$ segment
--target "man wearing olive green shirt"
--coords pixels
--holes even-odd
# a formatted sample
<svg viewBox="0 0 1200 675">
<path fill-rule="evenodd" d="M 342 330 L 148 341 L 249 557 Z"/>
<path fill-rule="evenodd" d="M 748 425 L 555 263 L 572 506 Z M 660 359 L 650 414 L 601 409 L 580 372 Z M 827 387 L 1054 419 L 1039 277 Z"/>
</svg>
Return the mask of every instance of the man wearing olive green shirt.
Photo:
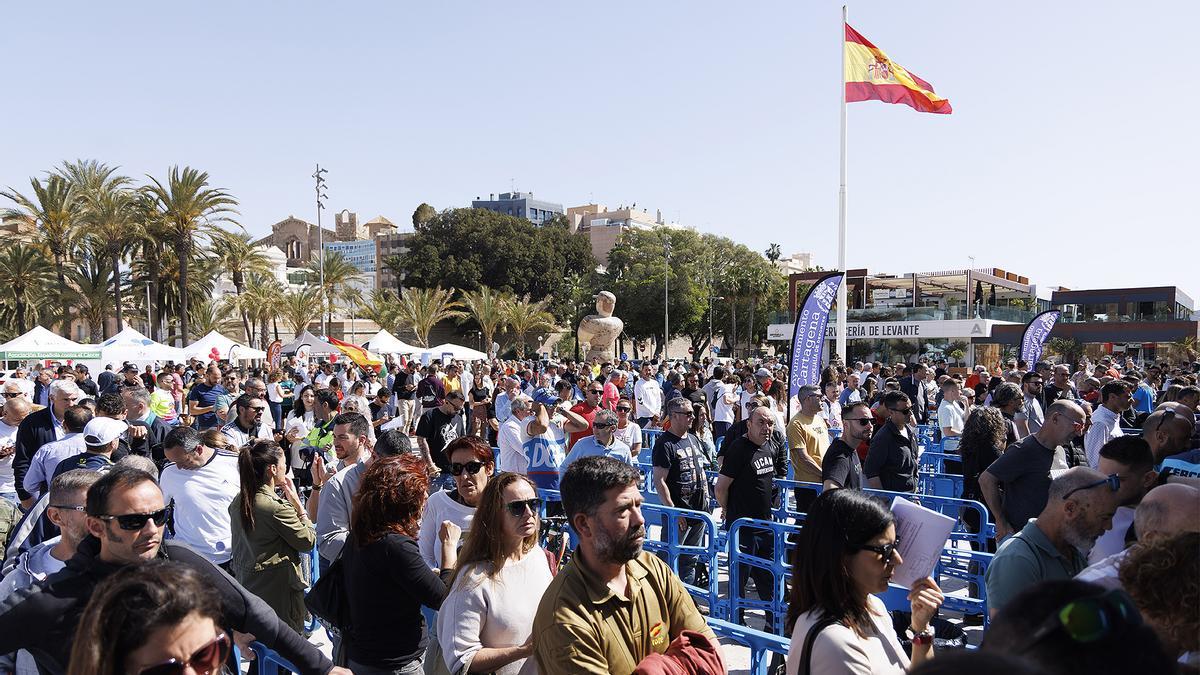
<svg viewBox="0 0 1200 675">
<path fill-rule="evenodd" d="M 611 457 L 589 456 L 573 462 L 560 483 L 563 507 L 580 540 L 573 562 L 555 578 L 542 596 L 533 625 L 534 653 L 541 675 L 576 674 L 630 675 L 646 655 L 665 652 L 668 645 L 686 629 L 702 633 L 719 649 L 715 636 L 676 575 L 657 557 L 642 550 L 646 525 L 640 509 L 643 497 L 638 490 L 639 474 L 635 469 Z"/>
</svg>

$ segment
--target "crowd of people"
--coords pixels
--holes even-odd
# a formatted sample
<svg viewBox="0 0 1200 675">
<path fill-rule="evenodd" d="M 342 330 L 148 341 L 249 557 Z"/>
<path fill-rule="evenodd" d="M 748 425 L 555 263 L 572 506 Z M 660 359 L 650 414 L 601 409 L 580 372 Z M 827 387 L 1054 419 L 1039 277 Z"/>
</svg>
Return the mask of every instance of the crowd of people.
<svg viewBox="0 0 1200 675">
<path fill-rule="evenodd" d="M 257 640 L 306 673 L 725 673 L 719 640 L 687 589 L 722 573 L 712 560 L 682 554 L 674 568 L 642 547 L 656 526 L 663 540 L 696 547 L 705 533 L 701 513 L 715 513 L 725 527 L 742 518 L 771 520 L 780 500 L 777 481 L 791 477 L 819 488 L 791 496 L 805 520 L 795 543 L 785 617 L 765 616 L 761 627 L 792 641 L 779 666 L 785 673 L 988 672 L 1056 673 L 1195 672 L 1200 663 L 1200 391 L 1197 364 L 1136 363 L 1105 358 L 1074 364 L 1011 362 L 958 370 L 942 362 L 833 364 L 790 397 L 785 362 L 774 357 L 716 362 L 393 361 L 378 370 L 285 357 L 279 364 L 247 368 L 225 362 L 106 367 L 94 380 L 84 365 L 18 369 L 0 387 L 0 531 L 6 548 L 0 599 L 0 673 L 217 673 L 235 645 Z M 982 503 L 995 529 L 985 584 L 990 623 L 976 652 L 933 654 L 945 592 L 932 577 L 912 583 L 901 625 L 879 599 L 903 559 L 889 504 L 868 492 L 917 493 L 925 436 L 940 438 L 946 472 L 961 474 L 962 497 Z M 309 641 L 312 565 L 339 586 L 346 612 L 330 629 L 332 658 Z M 746 565 L 731 593 L 776 601 L 771 571 Z M 782 555 L 769 532 L 750 528 L 738 543 L 747 554 L 769 559 Z M 543 542 L 550 520 L 569 525 L 577 544 L 568 562 Z M 659 523 L 641 515 L 647 487 L 664 506 L 698 512 Z M 977 533 L 988 524 L 964 510 L 962 525 Z"/>
</svg>

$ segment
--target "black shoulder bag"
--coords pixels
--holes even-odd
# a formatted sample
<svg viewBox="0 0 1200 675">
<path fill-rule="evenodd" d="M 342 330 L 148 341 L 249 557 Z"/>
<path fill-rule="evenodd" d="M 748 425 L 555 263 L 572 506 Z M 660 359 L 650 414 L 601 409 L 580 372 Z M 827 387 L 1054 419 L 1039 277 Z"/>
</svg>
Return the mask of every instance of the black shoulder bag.
<svg viewBox="0 0 1200 675">
<path fill-rule="evenodd" d="M 816 622 L 809 630 L 802 647 L 800 665 L 797 675 L 810 675 L 811 669 L 812 649 L 816 638 L 825 628 L 838 622 L 835 618 L 825 617 Z"/>
<path fill-rule="evenodd" d="M 344 634 L 348 631 L 350 622 L 349 601 L 344 581 L 345 577 L 343 557 L 346 547 L 354 544 L 347 540 L 338 556 L 320 576 L 306 595 L 304 601 L 306 607 L 310 612 L 324 623 Z"/>
</svg>

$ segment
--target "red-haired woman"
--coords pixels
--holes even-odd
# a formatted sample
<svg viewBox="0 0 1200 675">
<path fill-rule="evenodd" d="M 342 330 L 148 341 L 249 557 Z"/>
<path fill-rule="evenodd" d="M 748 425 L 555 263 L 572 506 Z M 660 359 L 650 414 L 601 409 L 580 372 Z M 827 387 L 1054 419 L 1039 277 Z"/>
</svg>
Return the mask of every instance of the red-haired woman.
<svg viewBox="0 0 1200 675">
<path fill-rule="evenodd" d="M 420 554 L 416 538 L 429 484 L 428 478 L 420 459 L 412 455 L 400 455 L 375 459 L 369 464 L 353 502 L 349 539 L 342 553 L 351 627 L 345 642 L 350 670 L 361 675 L 421 673 L 428 637 L 420 607 L 439 608 L 447 592 L 445 580 L 431 571 Z M 443 565 L 447 575 L 455 564 L 459 527 L 447 522 L 440 533 Z"/>
</svg>

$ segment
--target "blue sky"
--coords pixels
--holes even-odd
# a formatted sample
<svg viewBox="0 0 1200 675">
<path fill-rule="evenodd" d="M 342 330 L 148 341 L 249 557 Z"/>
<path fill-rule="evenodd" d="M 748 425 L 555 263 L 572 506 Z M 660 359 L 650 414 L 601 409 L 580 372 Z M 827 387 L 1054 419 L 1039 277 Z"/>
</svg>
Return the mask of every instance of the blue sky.
<svg viewBox="0 0 1200 675">
<path fill-rule="evenodd" d="M 836 264 L 840 2 L 390 2 L 22 3 L 8 8 L 0 55 L 6 65 L 0 146 L 0 184 L 26 190 L 29 177 L 69 158 L 99 158 L 137 176 L 179 163 L 201 168 L 241 200 L 241 223 L 255 235 L 290 214 L 313 220 L 311 174 L 316 161 L 329 168 L 329 214 L 344 208 L 404 223 L 422 200 L 442 209 L 514 187 L 566 205 L 633 203 L 761 249 L 777 241 L 786 252 L 809 249 L 826 268 Z M 865 101 L 849 106 L 850 266 L 897 273 L 963 267 L 968 259 L 1027 275 L 1038 285 L 1080 288 L 1178 284 L 1195 297 L 1196 203 L 1200 140 L 1194 129 L 1200 95 L 1192 82 L 1200 3 L 864 2 L 851 5 L 850 24 L 953 101 L 953 116 L 923 115 L 904 107 Z"/>
</svg>

